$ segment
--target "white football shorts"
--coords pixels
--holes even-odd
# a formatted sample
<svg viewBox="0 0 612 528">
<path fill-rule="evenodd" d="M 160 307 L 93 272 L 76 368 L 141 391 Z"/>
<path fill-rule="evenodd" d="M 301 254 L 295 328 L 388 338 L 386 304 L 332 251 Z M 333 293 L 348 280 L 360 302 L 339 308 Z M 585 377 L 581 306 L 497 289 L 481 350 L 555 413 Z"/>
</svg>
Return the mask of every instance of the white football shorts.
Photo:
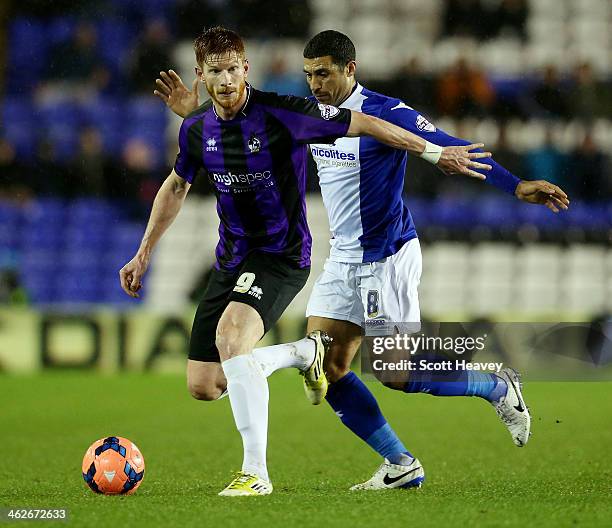
<svg viewBox="0 0 612 528">
<path fill-rule="evenodd" d="M 316 281 L 310 296 L 306 316 L 318 316 L 338 320 L 349 321 L 365 328 L 365 335 L 390 335 L 396 331 L 412 333 L 420 330 L 420 312 L 418 296 L 418 290 L 422 269 L 422 261 L 420 245 L 418 237 L 410 240 L 395 254 L 377 262 L 367 263 L 344 263 L 326 260 L 323 271 Z"/>
</svg>

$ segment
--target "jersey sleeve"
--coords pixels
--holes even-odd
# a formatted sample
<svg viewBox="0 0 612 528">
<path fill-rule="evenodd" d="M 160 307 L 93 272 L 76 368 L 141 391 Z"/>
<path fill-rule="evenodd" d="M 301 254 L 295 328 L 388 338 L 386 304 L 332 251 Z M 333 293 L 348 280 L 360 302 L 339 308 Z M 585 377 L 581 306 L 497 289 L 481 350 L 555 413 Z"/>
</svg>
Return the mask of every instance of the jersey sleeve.
<svg viewBox="0 0 612 528">
<path fill-rule="evenodd" d="M 187 182 L 192 183 L 201 165 L 193 155 L 189 152 L 188 141 L 189 128 L 187 121 L 183 121 L 179 131 L 179 138 L 178 145 L 179 149 L 174 166 L 174 170 L 179 176 L 187 181 Z"/>
<path fill-rule="evenodd" d="M 346 136 L 351 122 L 351 114 L 350 110 L 322 104 L 308 99 L 292 96 L 277 96 L 267 110 L 284 124 L 298 143 L 331 143 L 340 137 Z"/>
<path fill-rule="evenodd" d="M 450 146 L 462 146 L 471 144 L 472 142 L 459 138 L 454 137 L 439 129 L 416 110 L 397 100 L 393 100 L 386 108 L 381 117 L 387 121 L 401 127 L 430 142 L 443 147 Z M 492 166 L 491 171 L 486 171 L 475 169 L 475 171 L 485 175 L 486 182 L 513 195 L 521 180 L 491 158 L 480 158 L 478 162 Z"/>
</svg>

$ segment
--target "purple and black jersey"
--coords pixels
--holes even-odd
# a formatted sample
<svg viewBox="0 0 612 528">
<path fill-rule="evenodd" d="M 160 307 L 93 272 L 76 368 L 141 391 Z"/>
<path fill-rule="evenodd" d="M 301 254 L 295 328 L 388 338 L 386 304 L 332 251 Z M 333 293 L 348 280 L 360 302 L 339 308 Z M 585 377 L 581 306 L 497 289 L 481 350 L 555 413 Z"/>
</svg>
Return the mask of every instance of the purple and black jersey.
<svg viewBox="0 0 612 528">
<path fill-rule="evenodd" d="M 259 91 L 247 85 L 247 101 L 234 119 L 226 121 L 218 117 L 210 100 L 185 118 L 179 133 L 179 150 L 174 169 L 176 173 L 190 183 L 202 167 L 215 188 L 220 225 L 219 230 L 220 239 L 216 249 L 217 267 L 224 270 L 235 270 L 250 251 L 255 250 L 284 256 L 301 268 L 310 266 L 311 238 L 306 219 L 305 192 L 308 143 L 333 143 L 337 138 L 345 136 L 350 124 L 350 110 L 340 109 L 301 98 Z"/>
</svg>

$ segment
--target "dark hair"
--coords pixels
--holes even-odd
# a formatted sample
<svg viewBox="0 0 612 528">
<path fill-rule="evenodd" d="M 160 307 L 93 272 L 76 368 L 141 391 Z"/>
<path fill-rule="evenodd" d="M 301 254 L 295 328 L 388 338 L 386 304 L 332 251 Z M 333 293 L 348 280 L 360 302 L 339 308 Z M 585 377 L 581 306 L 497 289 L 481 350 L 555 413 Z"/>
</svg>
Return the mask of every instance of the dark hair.
<svg viewBox="0 0 612 528">
<path fill-rule="evenodd" d="M 194 40 L 194 47 L 196 58 L 198 65 L 205 63 L 206 59 L 212 56 L 217 56 L 229 52 L 235 52 L 239 57 L 244 58 L 245 54 L 245 47 L 242 38 L 235 32 L 221 26 L 215 26 L 205 30 Z"/>
<path fill-rule="evenodd" d="M 312 59 L 318 57 L 331 56 L 334 63 L 341 67 L 345 67 L 347 63 L 356 59 L 356 51 L 353 43 L 348 36 L 334 30 L 327 30 L 317 34 L 309 40 L 304 49 L 303 56 L 305 58 Z"/>
</svg>

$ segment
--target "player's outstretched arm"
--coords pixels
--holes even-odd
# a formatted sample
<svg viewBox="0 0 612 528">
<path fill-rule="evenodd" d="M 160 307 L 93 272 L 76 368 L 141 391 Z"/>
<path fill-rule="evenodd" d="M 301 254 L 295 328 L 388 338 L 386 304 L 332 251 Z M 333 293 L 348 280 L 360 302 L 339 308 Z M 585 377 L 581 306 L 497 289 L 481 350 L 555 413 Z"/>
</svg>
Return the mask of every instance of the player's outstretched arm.
<svg viewBox="0 0 612 528">
<path fill-rule="evenodd" d="M 191 91 L 187 88 L 178 74 L 173 69 L 166 72 L 160 72 L 160 78 L 155 79 L 157 88 L 153 93 L 158 97 L 176 114 L 184 118 L 199 106 L 199 96 L 198 87 L 199 79 L 197 76 L 193 81 Z"/>
<path fill-rule="evenodd" d="M 351 123 L 347 135 L 351 137 L 368 135 L 383 143 L 395 148 L 408 151 L 412 154 L 422 157 L 431 163 L 438 166 L 442 171 L 448 174 L 461 174 L 480 179 L 486 179 L 485 175 L 478 173 L 473 169 L 491 170 L 491 166 L 473 160 L 492 156 L 487 152 L 471 152 L 472 150 L 482 148 L 484 144 L 476 144 L 442 147 L 429 142 L 413 133 L 389 122 L 355 111 L 351 111 Z"/>
<path fill-rule="evenodd" d="M 566 193 L 559 187 L 545 180 L 537 180 L 535 181 L 521 181 L 517 186 L 515 192 L 515 196 L 521 200 L 530 203 L 544 205 L 555 213 L 559 213 L 559 209 L 568 210 L 570 202 Z"/>
<path fill-rule="evenodd" d="M 151 253 L 163 234 L 173 222 L 179 212 L 191 185 L 173 170 L 163 183 L 156 195 L 148 223 L 139 248 L 136 254 L 119 272 L 121 285 L 124 291 L 132 297 L 139 297 L 138 291 L 142 288 L 142 279 L 149 265 Z"/>
<path fill-rule="evenodd" d="M 570 204 L 566 194 L 558 187 L 548 182 L 542 180 L 530 182 L 521 180 L 490 157 L 479 160 L 484 164 L 491 166 L 491 170 L 487 172 L 487 182 L 496 187 L 515 196 L 525 202 L 544 205 L 555 213 L 560 209 L 566 210 Z M 422 138 L 441 146 L 466 146 L 473 147 L 470 141 L 452 136 L 436 127 L 417 111 L 398 100 L 390 100 L 386 112 L 382 114 L 384 119 Z"/>
</svg>

